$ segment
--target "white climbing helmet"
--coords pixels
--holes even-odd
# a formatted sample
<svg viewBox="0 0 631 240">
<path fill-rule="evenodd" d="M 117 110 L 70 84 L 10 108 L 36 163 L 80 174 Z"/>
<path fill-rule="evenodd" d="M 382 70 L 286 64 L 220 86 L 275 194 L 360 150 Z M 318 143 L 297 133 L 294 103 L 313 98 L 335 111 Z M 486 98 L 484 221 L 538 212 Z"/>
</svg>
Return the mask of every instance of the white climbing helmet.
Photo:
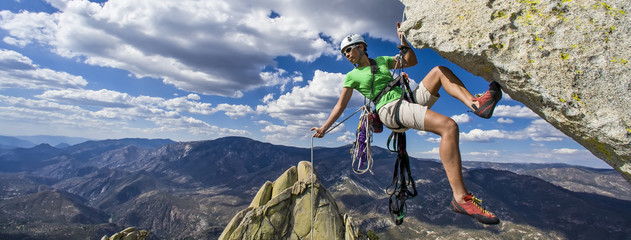
<svg viewBox="0 0 631 240">
<path fill-rule="evenodd" d="M 357 34 L 351 34 L 349 35 L 343 39 L 340 45 L 340 50 L 343 50 L 345 47 L 359 43 L 363 43 L 367 45 L 365 41 L 361 35 Z"/>
</svg>

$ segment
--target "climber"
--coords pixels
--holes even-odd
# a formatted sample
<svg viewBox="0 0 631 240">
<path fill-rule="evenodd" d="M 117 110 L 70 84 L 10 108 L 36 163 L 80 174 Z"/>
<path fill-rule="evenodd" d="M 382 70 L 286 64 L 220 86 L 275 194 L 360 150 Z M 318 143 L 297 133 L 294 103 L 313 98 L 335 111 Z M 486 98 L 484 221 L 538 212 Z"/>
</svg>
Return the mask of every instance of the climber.
<svg viewBox="0 0 631 240">
<path fill-rule="evenodd" d="M 468 192 L 463 181 L 460 150 L 459 145 L 459 129 L 457 123 L 452 119 L 429 109 L 439 98 L 438 90 L 443 87 L 447 93 L 459 100 L 472 110 L 474 114 L 484 118 L 490 118 L 495 107 L 501 96 L 501 90 L 496 82 L 491 83 L 489 91 L 479 97 L 475 97 L 466 89 L 464 85 L 447 67 L 437 66 L 428 73 L 413 92 L 414 97 L 417 103 L 402 101 L 397 115 L 395 109 L 402 92 L 400 87 L 396 86 L 390 91 L 384 94 L 375 105 L 380 119 L 386 127 L 391 129 L 408 128 L 431 132 L 441 136 L 441 141 L 439 147 L 439 154 L 453 193 L 452 207 L 455 212 L 468 215 L 485 224 L 498 224 L 499 220 L 494 214 L 486 210 L 480 205 L 481 201 Z M 397 22 L 397 31 L 401 44 L 400 48 L 408 49 L 401 59 L 408 64 L 402 67 L 393 57 L 383 56 L 375 58 L 380 70 L 374 77 L 373 89 L 371 89 L 371 82 L 372 78 L 367 50 L 367 44 L 359 34 L 351 34 L 344 38 L 340 47 L 341 51 L 345 58 L 356 67 L 346 74 L 342 91 L 337 103 L 323 126 L 310 128 L 314 132 L 313 137 L 322 138 L 344 111 L 352 95 L 354 89 L 367 97 L 376 96 L 392 79 L 389 69 L 413 66 L 417 64 L 416 56 L 405 38 L 399 30 L 401 24 Z M 404 126 L 399 126 L 398 121 Z"/>
</svg>

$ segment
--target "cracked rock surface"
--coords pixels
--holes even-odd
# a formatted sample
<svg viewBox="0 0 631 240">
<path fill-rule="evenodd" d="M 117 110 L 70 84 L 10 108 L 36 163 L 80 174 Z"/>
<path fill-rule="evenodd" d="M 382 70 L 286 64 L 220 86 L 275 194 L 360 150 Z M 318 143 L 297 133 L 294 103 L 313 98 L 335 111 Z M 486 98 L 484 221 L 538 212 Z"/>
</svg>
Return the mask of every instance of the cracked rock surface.
<svg viewBox="0 0 631 240">
<path fill-rule="evenodd" d="M 585 147 L 620 173 L 631 183 L 631 62 L 631 16 L 631 1 L 623 0 L 602 1 L 582 0 L 562 0 L 546 1 L 524 0 L 437 0 L 429 1 L 401 0 L 405 6 L 406 20 L 401 27 L 412 45 L 417 48 L 431 48 L 445 58 L 471 73 L 482 77 L 488 81 L 497 81 L 511 98 L 522 103 L 555 127 Z"/>
</svg>

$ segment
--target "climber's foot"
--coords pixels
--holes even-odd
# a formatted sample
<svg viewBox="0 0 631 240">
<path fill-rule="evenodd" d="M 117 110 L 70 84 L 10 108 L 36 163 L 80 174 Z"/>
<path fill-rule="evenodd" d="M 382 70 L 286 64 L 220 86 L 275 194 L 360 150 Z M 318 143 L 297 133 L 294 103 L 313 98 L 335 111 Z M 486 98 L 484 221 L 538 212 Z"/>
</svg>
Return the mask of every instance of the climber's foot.
<svg viewBox="0 0 631 240">
<path fill-rule="evenodd" d="M 501 98 L 502 96 L 502 92 L 500 86 L 497 82 L 492 82 L 489 86 L 489 90 L 482 95 L 483 96 L 473 98 L 473 101 L 478 101 L 478 106 L 472 103 L 471 107 L 474 109 L 473 113 L 483 118 L 487 119 L 491 117 L 493 113 L 495 107 Z"/>
<path fill-rule="evenodd" d="M 452 207 L 455 212 L 470 216 L 474 218 L 479 222 L 485 224 L 497 224 L 501 221 L 494 214 L 488 211 L 481 206 L 482 200 L 475 198 L 470 192 L 464 199 L 465 202 L 461 204 L 456 202 L 455 200 L 452 200 Z"/>
</svg>

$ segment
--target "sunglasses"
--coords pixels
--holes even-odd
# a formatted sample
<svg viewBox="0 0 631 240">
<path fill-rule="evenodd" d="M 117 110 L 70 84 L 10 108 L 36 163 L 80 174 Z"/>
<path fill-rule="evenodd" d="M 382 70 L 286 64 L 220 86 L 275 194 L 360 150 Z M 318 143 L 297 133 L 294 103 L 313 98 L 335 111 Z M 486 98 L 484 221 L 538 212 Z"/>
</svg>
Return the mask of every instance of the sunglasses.
<svg viewBox="0 0 631 240">
<path fill-rule="evenodd" d="M 352 45 L 348 47 L 347 48 L 342 50 L 342 53 L 347 54 L 345 53 L 350 53 L 352 50 L 353 49 L 358 46 L 356 45 Z"/>
</svg>

